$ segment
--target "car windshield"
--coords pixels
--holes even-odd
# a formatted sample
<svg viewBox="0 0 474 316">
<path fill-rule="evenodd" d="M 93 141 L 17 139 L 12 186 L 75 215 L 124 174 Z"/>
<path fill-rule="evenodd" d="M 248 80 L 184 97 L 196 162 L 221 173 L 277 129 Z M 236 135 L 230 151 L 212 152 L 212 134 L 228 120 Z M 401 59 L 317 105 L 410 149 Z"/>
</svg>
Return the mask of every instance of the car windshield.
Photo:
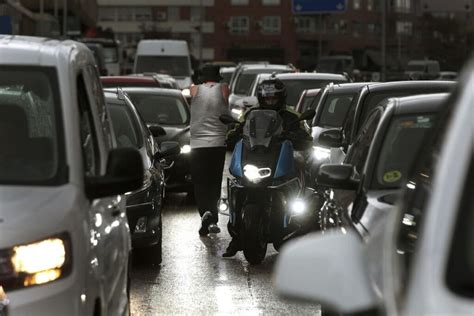
<svg viewBox="0 0 474 316">
<path fill-rule="evenodd" d="M 297 105 L 298 101 L 301 96 L 301 93 L 305 90 L 312 89 L 316 89 L 324 87 L 330 82 L 326 80 L 314 79 L 287 79 L 285 80 L 280 80 L 285 84 L 287 91 L 287 105 L 294 107 Z M 337 82 L 339 81 L 334 81 Z"/>
<path fill-rule="evenodd" d="M 129 93 L 133 103 L 147 124 L 174 125 L 185 125 L 189 123 L 189 111 L 183 100 L 177 96 L 146 93 Z"/>
<path fill-rule="evenodd" d="M 109 110 L 118 147 L 128 147 L 139 148 L 141 147 L 140 136 L 140 129 L 138 123 L 134 117 L 134 114 L 130 110 L 125 104 L 114 103 L 108 102 L 107 106 Z"/>
<path fill-rule="evenodd" d="M 356 93 L 349 93 L 343 94 L 329 93 L 323 102 L 323 107 L 319 122 L 315 122 L 315 125 L 323 127 L 327 127 L 331 128 L 336 127 L 342 127 L 343 124 L 352 101 Z"/>
<path fill-rule="evenodd" d="M 174 77 L 187 77 L 191 76 L 189 60 L 187 56 L 145 56 L 141 55 L 137 56 L 136 67 L 136 73 L 154 72 L 162 74 L 166 74 L 170 75 Z"/>
<path fill-rule="evenodd" d="M 376 178 L 372 185 L 376 189 L 380 189 L 399 188 L 405 181 L 416 156 L 418 154 L 418 150 L 422 145 L 425 138 L 429 132 L 433 130 L 435 115 L 408 115 L 394 119 L 391 123 L 387 133 L 384 138 L 384 142 L 381 149 L 376 169 Z"/>
<path fill-rule="evenodd" d="M 242 95 L 246 95 L 251 91 L 249 91 L 251 86 L 257 75 L 257 74 L 248 73 L 246 74 L 242 74 L 239 76 L 235 86 L 235 90 L 234 93 L 237 94 Z"/>
<path fill-rule="evenodd" d="M 344 70 L 344 64 L 343 60 L 339 59 L 323 59 L 318 63 L 317 70 L 318 72 L 329 73 L 342 73 Z"/>
<path fill-rule="evenodd" d="M 229 84 L 233 73 L 231 72 L 223 72 L 225 73 L 221 73 L 221 77 L 224 78 L 220 81 L 223 83 L 225 83 Z"/>
<path fill-rule="evenodd" d="M 117 47 L 104 47 L 104 58 L 106 63 L 117 63 L 118 61 L 118 52 Z"/>
<path fill-rule="evenodd" d="M 59 97 L 57 91 L 57 76 L 54 69 L 43 67 L 1 67 L 0 76 L 0 184 L 57 184 L 62 183 L 66 175 L 65 170 L 64 153 L 62 142 L 61 122 Z"/>
<path fill-rule="evenodd" d="M 423 72 L 425 69 L 425 65 L 423 64 L 409 64 L 406 69 L 408 71 L 416 71 Z"/>
</svg>

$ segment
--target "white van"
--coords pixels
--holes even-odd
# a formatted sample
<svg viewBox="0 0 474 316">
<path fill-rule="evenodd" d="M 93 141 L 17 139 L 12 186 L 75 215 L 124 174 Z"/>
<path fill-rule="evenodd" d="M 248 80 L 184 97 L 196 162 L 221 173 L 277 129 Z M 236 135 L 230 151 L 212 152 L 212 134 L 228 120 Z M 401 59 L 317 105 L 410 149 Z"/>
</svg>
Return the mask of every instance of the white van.
<svg viewBox="0 0 474 316">
<path fill-rule="evenodd" d="M 92 52 L 83 44 L 71 41 L 59 41 L 42 38 L 21 36 L 0 36 L 0 182 L 0 282 L 10 302 L 9 311 L 12 315 L 129 315 L 128 292 L 131 243 L 125 208 L 124 193 L 135 190 L 142 185 L 144 170 L 140 155 L 134 148 L 115 148 L 113 131 Z"/>
<path fill-rule="evenodd" d="M 180 40 L 141 40 L 138 45 L 135 60 L 134 69 L 134 73 L 148 73 L 153 72 L 170 75 L 176 79 L 180 88 L 183 89 L 188 88 L 192 83 L 191 77 L 193 73 L 188 46 L 186 41 Z"/>
</svg>

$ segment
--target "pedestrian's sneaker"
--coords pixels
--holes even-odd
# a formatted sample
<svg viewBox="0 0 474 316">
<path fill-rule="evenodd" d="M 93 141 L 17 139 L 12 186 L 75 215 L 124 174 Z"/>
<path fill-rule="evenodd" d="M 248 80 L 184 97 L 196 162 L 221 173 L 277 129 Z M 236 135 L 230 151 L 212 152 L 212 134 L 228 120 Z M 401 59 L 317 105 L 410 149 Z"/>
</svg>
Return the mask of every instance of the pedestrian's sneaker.
<svg viewBox="0 0 474 316">
<path fill-rule="evenodd" d="M 208 226 L 208 232 L 214 234 L 220 233 L 221 230 L 220 229 L 217 225 L 218 224 L 212 223 Z"/>
<path fill-rule="evenodd" d="M 209 227 L 212 223 L 213 219 L 212 213 L 208 211 L 204 213 L 201 220 L 201 227 L 199 230 L 199 235 L 202 236 L 206 236 L 209 232 Z"/>
</svg>

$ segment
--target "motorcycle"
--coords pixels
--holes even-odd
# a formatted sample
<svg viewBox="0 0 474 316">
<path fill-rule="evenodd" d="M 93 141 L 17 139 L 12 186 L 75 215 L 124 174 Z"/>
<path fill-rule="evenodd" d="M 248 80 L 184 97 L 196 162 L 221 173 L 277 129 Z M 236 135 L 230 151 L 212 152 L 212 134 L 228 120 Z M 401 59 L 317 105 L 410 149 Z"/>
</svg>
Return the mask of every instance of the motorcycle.
<svg viewBox="0 0 474 316">
<path fill-rule="evenodd" d="M 228 230 L 232 237 L 239 236 L 244 255 L 247 261 L 252 264 L 259 264 L 265 257 L 268 243 L 273 243 L 274 248 L 278 251 L 284 242 L 291 238 L 304 234 L 311 230 L 316 222 L 316 214 L 311 211 L 315 209 L 312 199 L 315 195 L 311 189 L 305 187 L 303 170 L 299 170 L 295 161 L 291 135 L 285 133 L 282 120 L 276 111 L 255 109 L 251 111 L 248 115 L 242 131 L 242 138 L 235 145 L 229 169 L 231 176 L 227 180 L 227 200 L 230 219 L 228 225 Z M 302 114 L 300 118 L 290 124 L 309 119 L 314 116 L 314 109 Z M 226 124 L 239 123 L 229 115 L 223 115 L 220 120 Z"/>
</svg>

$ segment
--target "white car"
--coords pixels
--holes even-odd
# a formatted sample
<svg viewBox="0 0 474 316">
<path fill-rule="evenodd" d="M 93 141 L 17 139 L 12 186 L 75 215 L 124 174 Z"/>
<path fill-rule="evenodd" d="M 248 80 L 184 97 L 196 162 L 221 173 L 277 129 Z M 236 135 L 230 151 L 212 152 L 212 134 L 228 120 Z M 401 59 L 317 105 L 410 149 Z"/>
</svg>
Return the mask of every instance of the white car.
<svg viewBox="0 0 474 316">
<path fill-rule="evenodd" d="M 71 41 L 59 41 L 33 37 L 13 36 L 0 36 L 0 194 L 0 282 L 9 300 L 9 314 L 17 315 L 128 315 L 129 254 L 131 250 L 130 236 L 122 194 L 140 187 L 143 177 L 143 165 L 138 151 L 131 149 L 114 149 L 112 130 L 93 56 L 85 45 Z"/>
<path fill-rule="evenodd" d="M 389 315 L 474 315 L 474 263 L 474 242 L 472 231 L 474 224 L 474 202 L 472 193 L 474 174 L 474 131 L 473 127 L 474 109 L 474 61 L 460 80 L 461 86 L 447 101 L 448 109 L 433 138 L 422 151 L 415 171 L 408 180 L 404 197 L 390 215 L 389 219 L 363 241 L 354 231 L 335 231 L 331 234 L 308 236 L 284 247 L 276 266 L 276 284 L 279 292 L 285 295 L 320 302 L 324 307 L 346 313 L 379 313 Z"/>
</svg>

